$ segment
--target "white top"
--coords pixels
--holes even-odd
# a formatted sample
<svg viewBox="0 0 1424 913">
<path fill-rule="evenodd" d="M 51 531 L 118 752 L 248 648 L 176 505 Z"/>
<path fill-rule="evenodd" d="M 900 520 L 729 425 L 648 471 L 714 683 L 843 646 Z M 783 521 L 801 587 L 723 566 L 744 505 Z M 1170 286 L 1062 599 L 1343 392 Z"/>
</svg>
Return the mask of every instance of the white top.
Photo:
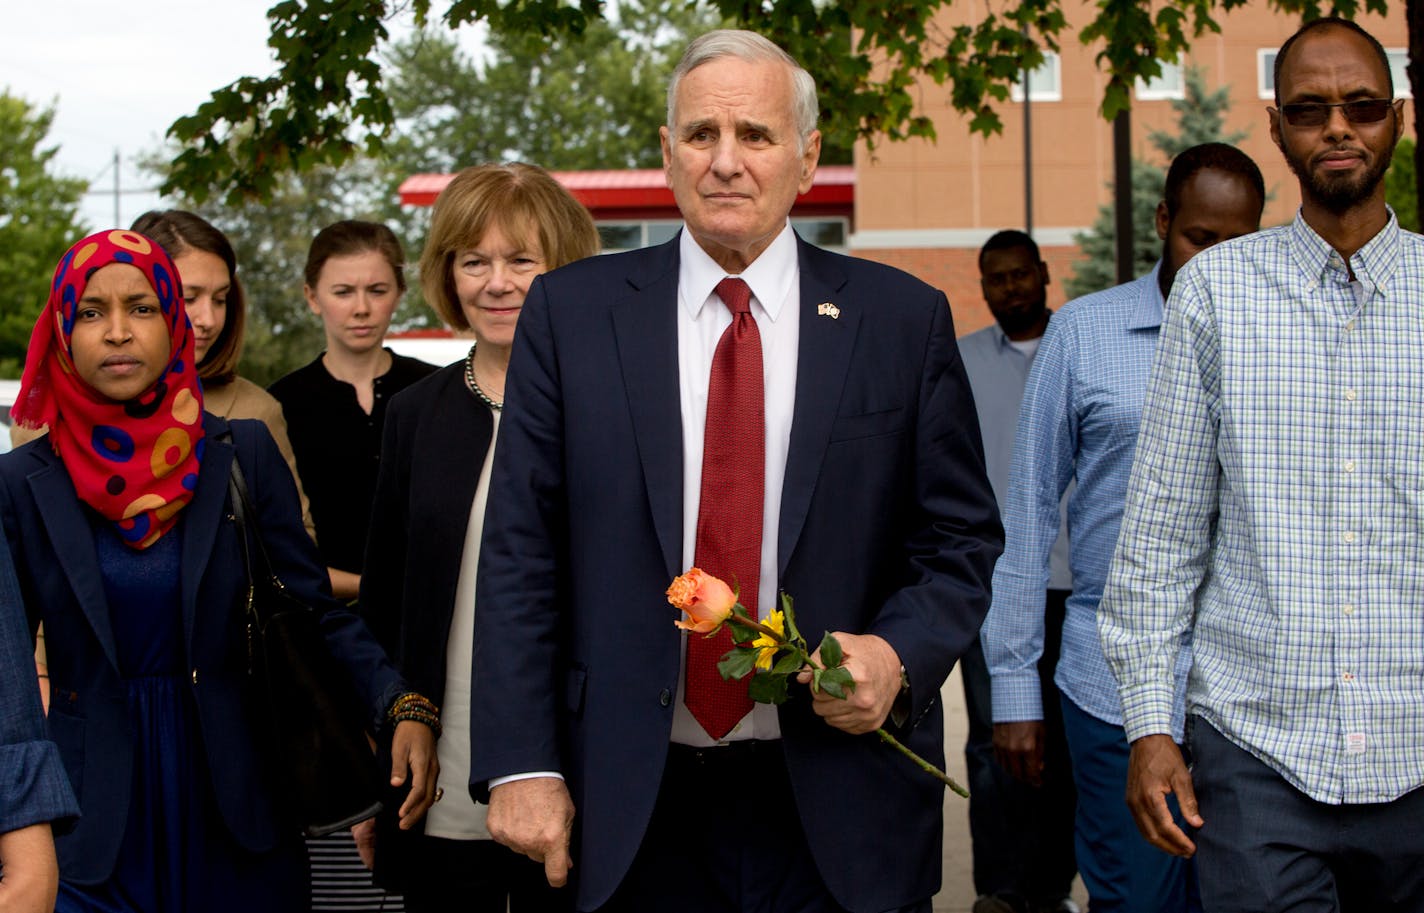
<svg viewBox="0 0 1424 913">
<path fill-rule="evenodd" d="M 481 469 L 468 521 L 446 651 L 446 670 L 444 704 L 441 710 L 442 736 L 437 742 L 437 756 L 439 764 L 438 787 L 443 791 L 442 798 L 431 807 L 426 815 L 425 833 L 430 836 L 449 839 L 491 839 L 486 824 L 488 807 L 474 802 L 469 794 L 471 682 L 476 579 L 483 524 L 501 412 L 491 409 L 494 422 L 488 451 Z"/>
<path fill-rule="evenodd" d="M 740 276 L 752 290 L 751 310 L 762 341 L 765 408 L 765 478 L 758 607 L 762 619 L 775 607 L 778 588 L 777 560 L 779 513 L 794 407 L 798 352 L 800 308 L 799 267 L 796 237 L 789 224 Z M 715 287 L 727 275 L 684 229 L 681 235 L 677 318 L 680 401 L 683 436 L 683 571 L 693 566 L 700 495 L 705 426 L 710 372 L 717 343 L 732 320 L 731 313 L 715 294 Z M 780 738 L 779 722 L 775 705 L 759 704 L 725 737 L 724 741 Z M 674 743 L 705 747 L 715 744 L 684 704 L 685 676 L 680 675 L 671 736 Z"/>
</svg>

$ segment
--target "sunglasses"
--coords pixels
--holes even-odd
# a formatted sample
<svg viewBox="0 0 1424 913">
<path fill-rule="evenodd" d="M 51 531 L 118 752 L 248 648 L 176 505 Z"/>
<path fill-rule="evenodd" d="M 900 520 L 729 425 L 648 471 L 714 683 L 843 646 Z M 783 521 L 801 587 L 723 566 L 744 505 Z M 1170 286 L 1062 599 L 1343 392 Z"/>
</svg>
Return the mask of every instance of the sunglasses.
<svg viewBox="0 0 1424 913">
<path fill-rule="evenodd" d="M 1393 106 L 1391 99 L 1359 99 L 1340 103 L 1321 103 L 1313 102 L 1286 104 L 1280 106 L 1280 111 L 1291 126 L 1302 127 L 1315 127 L 1324 125 L 1330 117 L 1331 109 L 1340 108 L 1348 122 L 1352 124 L 1376 123 L 1384 119 Z"/>
</svg>

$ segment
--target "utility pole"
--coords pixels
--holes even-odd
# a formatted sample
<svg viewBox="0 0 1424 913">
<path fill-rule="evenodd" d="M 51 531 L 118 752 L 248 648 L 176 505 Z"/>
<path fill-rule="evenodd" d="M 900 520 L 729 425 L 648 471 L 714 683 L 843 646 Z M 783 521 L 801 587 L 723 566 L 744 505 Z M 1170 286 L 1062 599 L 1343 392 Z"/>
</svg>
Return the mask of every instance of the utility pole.
<svg viewBox="0 0 1424 913">
<path fill-rule="evenodd" d="M 114 217 L 113 226 L 117 228 L 122 226 L 120 207 L 120 198 L 121 194 L 120 183 L 120 151 L 118 147 L 115 147 L 113 159 L 114 203 Z"/>
<path fill-rule="evenodd" d="M 1133 280 L 1134 262 L 1131 160 L 1131 143 L 1130 110 L 1126 107 L 1115 116 L 1113 123 L 1115 225 L 1117 283 L 1122 284 Z"/>
<path fill-rule="evenodd" d="M 1023 120 L 1024 142 L 1023 148 L 1024 170 L 1025 213 L 1024 218 L 1025 232 L 1031 238 L 1033 234 L 1033 190 L 1032 165 L 1031 96 L 1030 71 L 1025 67 L 1022 72 L 1023 98 Z"/>
</svg>

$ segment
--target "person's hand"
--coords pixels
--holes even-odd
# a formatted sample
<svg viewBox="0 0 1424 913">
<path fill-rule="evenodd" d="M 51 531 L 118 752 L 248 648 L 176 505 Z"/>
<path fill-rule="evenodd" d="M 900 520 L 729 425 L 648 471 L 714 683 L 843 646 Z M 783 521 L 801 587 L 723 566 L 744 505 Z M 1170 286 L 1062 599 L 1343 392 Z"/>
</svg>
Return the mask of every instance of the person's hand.
<svg viewBox="0 0 1424 913">
<path fill-rule="evenodd" d="M 561 887 L 566 884 L 572 864 L 569 848 L 575 810 L 565 782 L 557 777 L 533 777 L 504 783 L 491 789 L 487 825 L 493 839 L 515 851 L 544 864 L 547 882 L 553 887 Z"/>
<path fill-rule="evenodd" d="M 883 725 L 900 690 L 901 678 L 901 664 L 898 653 L 879 635 L 857 635 L 840 632 L 832 632 L 841 645 L 844 656 L 843 666 L 850 672 L 855 684 L 844 700 L 821 691 L 813 692 L 813 710 L 830 725 L 851 734 L 872 732 Z M 800 683 L 810 683 L 813 675 L 808 668 L 797 674 Z M 822 664 L 819 646 L 810 659 L 818 665 Z"/>
<path fill-rule="evenodd" d="M 1132 743 L 1127 780 L 1126 800 L 1140 832 L 1153 845 L 1172 855 L 1190 857 L 1195 853 L 1196 846 L 1173 819 L 1166 801 L 1166 795 L 1175 794 L 1184 820 L 1194 828 L 1201 828 L 1205 822 L 1200 816 L 1192 782 L 1180 750 L 1169 735 L 1155 734 L 1142 737 Z"/>
<path fill-rule="evenodd" d="M 375 819 L 371 818 L 353 825 L 350 830 L 354 842 L 363 865 L 369 870 L 373 870 L 376 839 L 376 826 Z"/>
<path fill-rule="evenodd" d="M 1042 787 L 1044 767 L 1045 724 L 1040 720 L 1029 720 L 994 724 L 992 739 L 995 755 L 1000 765 L 1016 779 L 1035 787 Z"/>
<path fill-rule="evenodd" d="M 3 866 L 3 875 L 0 879 L 0 909 L 9 913 L 49 913 L 55 908 L 59 877 L 50 823 L 41 823 L 0 834 L 0 862 Z"/>
<path fill-rule="evenodd" d="M 400 829 L 405 830 L 412 828 L 425 814 L 436 798 L 439 765 L 436 752 L 434 732 L 424 724 L 410 719 L 398 723 L 393 734 L 392 749 L 392 766 L 390 784 L 399 788 L 410 777 L 410 790 L 398 812 Z"/>
</svg>

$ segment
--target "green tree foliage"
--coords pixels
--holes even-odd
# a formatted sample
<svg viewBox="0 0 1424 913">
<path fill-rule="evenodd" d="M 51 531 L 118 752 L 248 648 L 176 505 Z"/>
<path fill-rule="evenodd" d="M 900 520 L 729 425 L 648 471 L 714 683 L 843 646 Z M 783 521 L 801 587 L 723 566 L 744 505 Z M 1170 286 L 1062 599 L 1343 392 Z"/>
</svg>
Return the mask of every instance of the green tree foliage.
<svg viewBox="0 0 1424 913">
<path fill-rule="evenodd" d="M 1385 176 L 1386 196 L 1387 202 L 1394 210 L 1401 227 L 1416 232 L 1420 230 L 1418 198 L 1417 194 L 1416 141 L 1410 138 L 1402 138 L 1396 147 L 1390 168 Z"/>
<path fill-rule="evenodd" d="M 386 157 L 409 172 L 452 171 L 477 162 L 517 160 L 535 162 L 553 170 L 645 168 L 659 167 L 658 128 L 663 122 L 666 81 L 688 37 L 719 25 L 706 10 L 692 5 L 671 11 L 672 19 L 663 18 L 653 2 L 620 2 L 616 20 L 594 20 L 582 34 L 558 34 L 548 37 L 518 33 L 491 33 L 486 60 L 477 62 L 463 52 L 450 34 L 430 28 L 396 44 L 389 55 L 388 90 L 399 131 L 385 143 Z"/>
<path fill-rule="evenodd" d="M 1223 135 L 1224 118 L 1229 108 L 1229 91 L 1225 86 L 1214 92 L 1208 91 L 1203 71 L 1189 66 L 1184 73 L 1184 97 L 1170 102 L 1177 119 L 1177 131 L 1151 130 L 1148 135 L 1149 141 L 1168 161 L 1190 147 L 1208 142 L 1238 143 L 1248 135 L 1244 131 Z M 1162 166 L 1134 158 L 1131 170 L 1133 210 L 1133 275 L 1142 275 L 1150 270 L 1160 255 L 1161 243 L 1156 234 L 1155 215 L 1158 202 L 1163 198 L 1166 172 Z M 1077 297 L 1117 285 L 1114 207 L 1105 204 L 1099 210 L 1091 230 L 1073 236 L 1086 258 L 1076 264 L 1074 273 L 1064 284 L 1067 295 Z"/>
<path fill-rule="evenodd" d="M 378 59 L 390 37 L 386 22 L 395 9 L 410 9 L 421 28 L 437 20 L 452 29 L 483 21 L 493 35 L 535 36 L 537 42 L 586 34 L 615 7 L 600 0 L 407 0 L 280 0 L 268 12 L 277 71 L 265 77 L 244 77 L 216 91 L 194 114 L 175 121 L 169 134 L 185 146 L 164 186 L 200 199 L 215 192 L 230 200 L 265 197 L 276 190 L 278 174 L 346 161 L 361 148 L 376 154 L 392 136 L 396 115 Z M 854 139 L 933 137 L 932 119 L 916 106 L 920 78 L 951 86 L 951 106 L 970 118 L 970 129 L 987 135 L 1002 129 L 994 104 L 1005 102 L 1020 71 L 1039 65 L 1044 48 L 1056 51 L 1068 25 L 1061 0 L 1015 0 L 1001 8 L 989 7 L 971 23 L 940 29 L 935 17 L 955 0 L 695 0 L 718 18 L 765 34 L 795 55 L 818 79 L 823 102 L 823 132 L 835 145 L 849 146 Z M 1246 0 L 1166 0 L 1151 5 L 1132 0 L 1100 0 L 1091 22 L 1074 24 L 1082 43 L 1104 42 L 1097 61 L 1107 75 L 1101 111 L 1108 120 L 1129 105 L 1129 89 L 1137 79 L 1160 75 L 1161 60 L 1175 61 L 1196 35 L 1221 31 L 1212 14 L 1242 5 Z M 1270 7 L 1309 18 L 1331 11 L 1351 18 L 1361 10 L 1384 13 L 1384 0 L 1270 0 Z M 689 3 L 661 0 L 648 8 L 666 19 Z"/>
<path fill-rule="evenodd" d="M 356 160 L 341 167 L 323 166 L 299 175 L 283 175 L 266 203 L 247 202 L 225 207 L 205 207 L 190 199 L 177 198 L 172 205 L 197 212 L 225 233 L 234 246 L 247 303 L 245 337 L 240 374 L 263 386 L 311 360 L 326 347 L 321 321 L 307 307 L 303 293 L 303 270 L 310 241 L 322 227 L 345 218 L 381 220 L 386 214 L 377 191 L 387 179 L 386 173 L 367 160 Z M 161 177 L 167 164 L 166 157 L 154 157 L 143 164 L 146 169 Z M 397 319 L 409 320 L 407 305 L 403 305 Z M 407 247 L 407 261 L 419 256 Z"/>
<path fill-rule="evenodd" d="M 55 265 L 70 245 L 87 233 L 78 215 L 79 203 L 88 186 L 85 180 L 57 176 L 52 166 L 59 147 L 44 147 L 54 116 L 54 107 L 39 108 L 5 90 L 0 92 L 0 376 L 19 377 L 31 332 L 47 296 Z"/>
</svg>

